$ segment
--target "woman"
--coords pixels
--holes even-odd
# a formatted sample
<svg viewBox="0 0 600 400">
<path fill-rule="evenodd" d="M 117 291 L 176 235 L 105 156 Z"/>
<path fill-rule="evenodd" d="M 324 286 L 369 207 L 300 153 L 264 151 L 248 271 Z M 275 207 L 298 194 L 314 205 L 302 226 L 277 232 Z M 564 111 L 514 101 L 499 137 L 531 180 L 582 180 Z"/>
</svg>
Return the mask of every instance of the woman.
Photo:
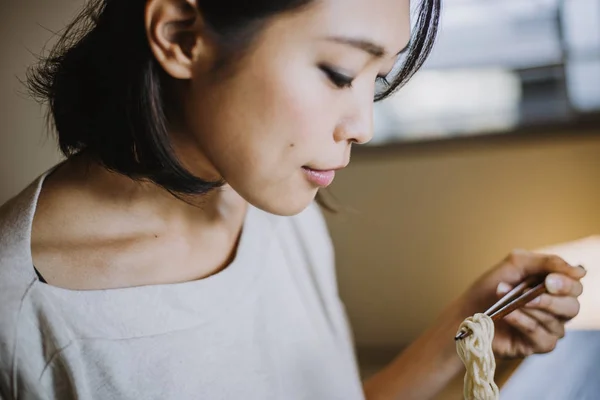
<svg viewBox="0 0 600 400">
<path fill-rule="evenodd" d="M 29 84 L 33 93 L 48 103 L 66 161 L 47 172 L 0 210 L 0 394 L 7 399 L 421 399 L 433 397 L 461 369 L 452 338 L 462 319 L 489 306 L 501 292 L 532 274 L 547 273 L 549 294 L 498 324 L 494 347 L 497 357 L 515 357 L 550 351 L 564 334 L 564 323 L 577 314 L 583 272 L 558 258 L 516 251 L 479 279 L 420 338 L 379 373 L 362 384 L 358 374 L 344 310 L 337 292 L 331 243 L 319 209 L 312 203 L 319 189 L 330 184 L 336 171 L 349 163 L 351 145 L 371 139 L 373 92 L 377 100 L 388 96 L 424 62 L 435 35 L 440 1 L 428 0 L 419 5 L 418 20 L 411 36 L 408 0 L 228 0 L 95 0 L 68 28 L 49 58 L 30 71 Z M 407 52 L 398 74 L 390 73 L 403 49 Z"/>
</svg>

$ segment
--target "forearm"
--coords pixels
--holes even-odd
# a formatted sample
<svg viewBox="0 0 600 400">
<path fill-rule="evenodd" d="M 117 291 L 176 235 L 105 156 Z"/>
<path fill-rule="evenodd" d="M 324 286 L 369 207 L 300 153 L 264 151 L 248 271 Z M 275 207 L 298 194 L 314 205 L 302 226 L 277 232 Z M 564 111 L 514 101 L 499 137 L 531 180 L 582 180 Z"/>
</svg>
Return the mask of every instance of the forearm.
<svg viewBox="0 0 600 400">
<path fill-rule="evenodd" d="M 458 306 L 458 300 L 425 332 L 393 361 L 383 369 L 364 382 L 365 397 L 369 400 L 420 400 L 431 399 L 442 390 L 462 369 L 462 364 L 456 352 L 455 342 L 453 338 L 459 325 L 466 316 L 460 311 L 465 308 Z"/>
</svg>

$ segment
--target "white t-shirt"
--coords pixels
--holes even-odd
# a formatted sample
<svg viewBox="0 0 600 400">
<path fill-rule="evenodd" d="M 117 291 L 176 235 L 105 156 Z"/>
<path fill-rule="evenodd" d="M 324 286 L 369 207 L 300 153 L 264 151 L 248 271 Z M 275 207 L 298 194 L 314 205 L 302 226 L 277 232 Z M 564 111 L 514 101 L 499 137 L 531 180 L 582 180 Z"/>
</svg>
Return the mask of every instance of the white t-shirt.
<svg viewBox="0 0 600 400">
<path fill-rule="evenodd" d="M 332 244 L 323 218 L 315 203 L 294 217 L 279 217 L 249 206 L 235 260 L 225 270 L 205 279 L 177 284 L 154 285 L 120 289 L 78 291 L 63 289 L 40 282 L 33 267 L 30 246 L 32 218 L 45 174 L 0 209 L 0 399 L 130 399 L 135 400 L 174 399 L 347 400 L 364 399 L 347 318 L 337 291 Z"/>
</svg>

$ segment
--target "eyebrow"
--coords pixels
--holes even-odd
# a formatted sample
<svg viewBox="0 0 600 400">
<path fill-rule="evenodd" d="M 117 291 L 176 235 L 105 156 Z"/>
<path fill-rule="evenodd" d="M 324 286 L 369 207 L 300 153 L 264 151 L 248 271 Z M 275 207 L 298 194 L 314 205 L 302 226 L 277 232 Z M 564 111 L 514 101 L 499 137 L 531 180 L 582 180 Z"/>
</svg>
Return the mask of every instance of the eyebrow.
<svg viewBox="0 0 600 400">
<path fill-rule="evenodd" d="M 387 53 L 384 47 L 365 39 L 342 37 L 335 36 L 325 38 L 329 41 L 346 45 L 359 49 L 367 53 L 376 58 L 383 58 Z M 396 54 L 398 55 L 402 54 L 409 49 L 410 45 L 410 40 L 409 43 L 401 50 Z"/>
</svg>

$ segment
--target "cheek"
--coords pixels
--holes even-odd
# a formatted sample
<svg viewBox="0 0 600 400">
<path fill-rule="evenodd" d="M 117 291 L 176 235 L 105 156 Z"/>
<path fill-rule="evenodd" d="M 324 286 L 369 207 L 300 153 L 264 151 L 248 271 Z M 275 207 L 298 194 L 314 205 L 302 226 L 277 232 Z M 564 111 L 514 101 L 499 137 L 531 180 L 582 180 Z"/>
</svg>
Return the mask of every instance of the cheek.
<svg viewBox="0 0 600 400">
<path fill-rule="evenodd" d="M 194 93 L 203 93 L 192 100 L 188 112 L 190 126 L 201 153 L 211 162 L 216 170 L 228 181 L 241 181 L 268 184 L 275 184 L 277 180 L 285 180 L 292 168 L 307 162 L 318 143 L 318 132 L 323 132 L 323 112 L 314 91 L 297 81 L 283 80 L 266 74 L 260 79 L 256 76 L 233 80 L 227 85 L 212 91 L 201 88 L 196 89 Z"/>
<path fill-rule="evenodd" d="M 228 183 L 241 195 L 254 204 L 261 204 L 272 199 L 291 204 L 299 201 L 303 204 L 314 195 L 313 190 L 304 180 L 300 167 L 321 157 L 332 142 L 336 114 L 331 111 L 331 97 L 334 93 L 327 85 L 317 68 L 303 68 L 275 68 L 258 70 L 262 73 L 244 72 L 217 89 L 196 88 L 194 98 L 188 110 L 189 118 L 200 151 Z M 286 75 L 276 74 L 275 70 L 287 71 Z"/>
<path fill-rule="evenodd" d="M 315 146 L 322 146 L 330 141 L 333 136 L 333 132 L 335 125 L 331 103 L 328 98 L 327 89 L 319 77 L 295 77 L 287 75 L 286 80 L 273 88 L 272 99 L 272 121 L 276 121 L 278 135 L 284 134 L 289 143 L 294 145 L 289 148 L 299 151 L 314 149 Z M 306 158 L 312 154 L 304 154 Z"/>
</svg>

